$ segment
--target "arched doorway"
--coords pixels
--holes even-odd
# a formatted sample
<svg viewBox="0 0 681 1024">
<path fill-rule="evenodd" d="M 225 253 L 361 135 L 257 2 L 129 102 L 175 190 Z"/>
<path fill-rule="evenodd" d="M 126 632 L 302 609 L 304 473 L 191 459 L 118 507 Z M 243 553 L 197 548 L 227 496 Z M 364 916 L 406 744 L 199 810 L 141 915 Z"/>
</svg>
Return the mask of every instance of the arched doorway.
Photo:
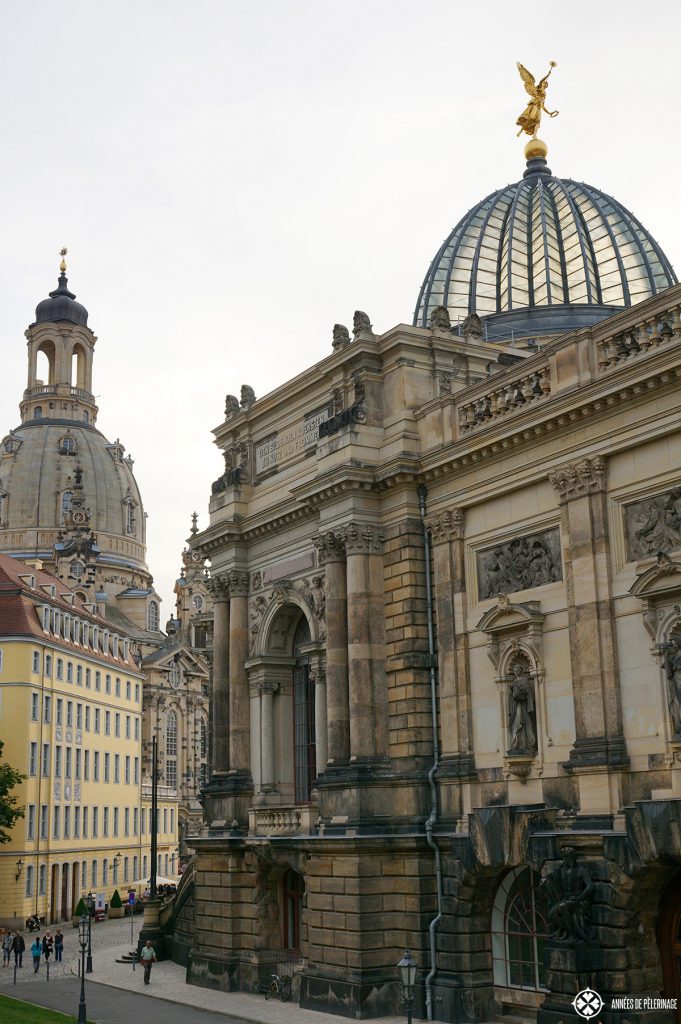
<svg viewBox="0 0 681 1024">
<path fill-rule="evenodd" d="M 660 910 L 657 929 L 657 939 L 662 963 L 663 979 L 663 995 L 668 998 L 677 998 L 676 1020 L 681 1023 L 681 871 L 672 878 L 663 893 L 660 902 Z"/>
<path fill-rule="evenodd" d="M 56 922 L 59 918 L 59 896 L 60 892 L 59 877 L 59 864 L 53 864 L 51 871 L 50 911 L 50 922 Z"/>
<path fill-rule="evenodd" d="M 63 864 L 62 867 L 61 892 L 61 904 L 59 916 L 59 920 L 64 920 L 69 916 L 68 909 L 68 895 L 69 873 L 69 864 Z"/>
</svg>

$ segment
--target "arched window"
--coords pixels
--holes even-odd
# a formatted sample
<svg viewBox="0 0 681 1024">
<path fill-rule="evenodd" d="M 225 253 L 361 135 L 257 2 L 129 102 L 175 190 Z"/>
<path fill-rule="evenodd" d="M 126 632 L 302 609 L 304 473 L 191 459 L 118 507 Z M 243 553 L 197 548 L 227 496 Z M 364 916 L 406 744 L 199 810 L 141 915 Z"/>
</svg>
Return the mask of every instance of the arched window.
<svg viewBox="0 0 681 1024">
<path fill-rule="evenodd" d="M 303 897 L 305 889 L 304 881 L 301 875 L 289 868 L 283 878 L 282 890 L 284 914 L 284 947 L 288 952 L 300 952 L 301 924 Z"/>
<path fill-rule="evenodd" d="M 172 788 L 176 788 L 177 784 L 177 716 L 175 712 L 171 710 L 166 714 L 166 734 L 165 739 L 166 757 L 165 780 L 166 785 Z"/>
<path fill-rule="evenodd" d="M 73 496 L 72 491 L 68 490 L 63 493 L 62 498 L 62 513 L 65 515 L 71 510 L 72 506 L 72 500 Z"/>
<path fill-rule="evenodd" d="M 294 668 L 293 691 L 294 749 L 295 803 L 306 803 L 310 801 L 312 784 L 316 776 L 315 711 L 314 683 L 310 676 L 309 656 L 301 654 L 301 647 L 310 642 L 310 633 L 307 621 L 304 617 L 297 630 L 294 641 L 294 654 L 296 658 Z"/>
<path fill-rule="evenodd" d="M 60 438 L 59 444 L 61 452 L 72 453 L 76 453 L 76 440 L 70 435 L 65 435 Z"/>
<path fill-rule="evenodd" d="M 37 405 L 34 409 L 34 419 L 38 419 L 42 418 L 42 407 Z"/>
<path fill-rule="evenodd" d="M 496 894 L 492 918 L 492 943 L 495 985 L 539 991 L 544 989 L 545 970 L 544 965 L 544 945 L 549 934 L 545 896 L 540 889 L 540 875 L 529 867 L 513 869 L 504 878 Z"/>
<path fill-rule="evenodd" d="M 85 423 L 89 423 L 89 412 L 85 409 L 83 412 L 83 420 Z"/>
<path fill-rule="evenodd" d="M 135 523 L 134 512 L 134 504 L 131 499 L 127 499 L 125 506 L 125 530 L 128 535 L 132 535 L 134 532 Z"/>
<path fill-rule="evenodd" d="M 148 629 L 151 631 L 158 631 L 159 627 L 159 604 L 153 600 L 149 602 L 148 609 Z"/>
</svg>

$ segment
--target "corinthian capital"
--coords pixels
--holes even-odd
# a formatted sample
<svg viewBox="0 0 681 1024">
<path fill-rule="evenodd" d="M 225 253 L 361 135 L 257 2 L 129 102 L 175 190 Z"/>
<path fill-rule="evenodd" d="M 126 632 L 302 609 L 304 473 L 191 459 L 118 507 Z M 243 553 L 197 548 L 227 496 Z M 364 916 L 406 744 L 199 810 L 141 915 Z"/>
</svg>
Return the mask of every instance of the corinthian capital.
<svg viewBox="0 0 681 1024">
<path fill-rule="evenodd" d="M 559 494 L 561 503 L 567 502 L 586 495 L 604 490 L 606 483 L 606 464 L 604 458 L 599 457 L 590 457 L 575 463 L 569 464 L 549 475 L 550 481 Z"/>
<path fill-rule="evenodd" d="M 214 602 L 225 601 L 229 599 L 230 594 L 229 587 L 229 583 L 227 575 L 213 575 L 205 581 L 207 589 L 213 598 Z"/>
<path fill-rule="evenodd" d="M 341 532 L 332 530 L 319 535 L 314 541 L 317 552 L 319 566 L 323 566 L 330 562 L 345 561 L 345 551 L 344 538 Z"/>
<path fill-rule="evenodd" d="M 464 511 L 458 508 L 454 508 L 435 513 L 426 518 L 426 527 L 430 531 L 434 543 L 442 543 L 463 538 L 464 532 Z"/>
<path fill-rule="evenodd" d="M 360 523 L 351 523 L 344 527 L 342 531 L 347 554 L 364 553 L 382 553 L 384 536 L 383 531 L 372 524 Z"/>
<path fill-rule="evenodd" d="M 232 569 L 226 574 L 227 578 L 230 596 L 233 597 L 247 596 L 249 591 L 249 572 Z"/>
</svg>

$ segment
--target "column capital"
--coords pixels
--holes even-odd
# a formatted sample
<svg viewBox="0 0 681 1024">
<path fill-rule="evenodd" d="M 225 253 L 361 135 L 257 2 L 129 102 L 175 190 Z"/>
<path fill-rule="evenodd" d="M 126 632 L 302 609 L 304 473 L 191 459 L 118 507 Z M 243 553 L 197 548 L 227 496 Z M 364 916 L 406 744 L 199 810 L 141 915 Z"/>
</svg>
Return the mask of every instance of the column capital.
<svg viewBox="0 0 681 1024">
<path fill-rule="evenodd" d="M 425 518 L 426 527 L 431 534 L 433 543 L 441 543 L 463 539 L 465 518 L 464 512 L 461 508 L 444 509 Z"/>
<path fill-rule="evenodd" d="M 261 695 L 268 694 L 272 695 L 278 692 L 279 688 L 279 683 L 271 680 L 264 680 L 258 683 L 258 693 Z"/>
<path fill-rule="evenodd" d="M 342 528 L 342 533 L 344 540 L 345 548 L 347 555 L 361 553 L 370 554 L 383 552 L 384 532 L 373 524 L 367 523 L 351 523 Z"/>
<path fill-rule="evenodd" d="M 226 578 L 230 597 L 244 597 L 248 596 L 249 588 L 249 572 L 233 569 L 226 574 Z"/>
<path fill-rule="evenodd" d="M 345 561 L 345 549 L 344 538 L 341 532 L 336 530 L 331 530 L 319 535 L 314 540 L 314 544 L 317 551 L 318 561 L 319 566 L 322 567 L 330 562 L 338 562 Z"/>
<path fill-rule="evenodd" d="M 214 602 L 219 602 L 228 601 L 230 595 L 227 575 L 214 575 L 206 580 L 206 586 L 208 591 L 212 597 Z"/>
<path fill-rule="evenodd" d="M 559 495 L 561 504 L 590 494 L 604 491 L 606 486 L 606 460 L 600 456 L 586 458 L 564 466 L 549 475 L 549 479 Z"/>
</svg>

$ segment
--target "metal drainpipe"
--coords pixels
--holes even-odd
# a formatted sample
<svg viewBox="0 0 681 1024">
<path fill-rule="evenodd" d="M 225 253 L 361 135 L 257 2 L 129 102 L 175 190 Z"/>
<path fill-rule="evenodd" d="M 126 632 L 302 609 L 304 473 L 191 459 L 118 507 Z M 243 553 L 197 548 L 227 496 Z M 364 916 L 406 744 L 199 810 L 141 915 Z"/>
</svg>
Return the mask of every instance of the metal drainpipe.
<svg viewBox="0 0 681 1024">
<path fill-rule="evenodd" d="M 432 581 L 430 563 L 430 539 L 426 524 L 426 504 L 427 488 L 423 484 L 418 487 L 419 505 L 423 529 L 427 611 L 427 622 L 433 746 L 433 763 L 427 775 L 431 798 L 431 812 L 425 824 L 427 842 L 433 851 L 435 860 L 437 913 L 429 925 L 430 953 L 430 970 L 425 980 L 427 1021 L 434 1020 L 432 985 L 437 969 L 436 930 L 442 917 L 442 879 L 441 854 L 433 835 L 433 830 L 437 822 L 438 810 L 438 796 L 435 778 L 440 757 L 438 736 L 437 703 L 436 656 L 434 638 Z"/>
</svg>

